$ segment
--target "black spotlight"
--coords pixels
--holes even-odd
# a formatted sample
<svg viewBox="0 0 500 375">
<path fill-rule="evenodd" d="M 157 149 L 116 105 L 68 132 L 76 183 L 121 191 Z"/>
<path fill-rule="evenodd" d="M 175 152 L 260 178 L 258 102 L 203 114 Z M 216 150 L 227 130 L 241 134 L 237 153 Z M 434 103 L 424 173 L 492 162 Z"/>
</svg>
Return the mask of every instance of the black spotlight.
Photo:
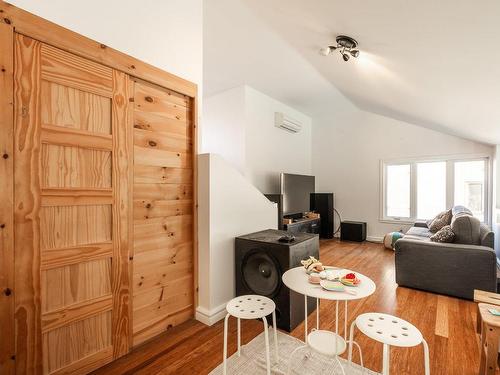
<svg viewBox="0 0 500 375">
<path fill-rule="evenodd" d="M 350 58 L 348 54 L 344 53 L 343 54 L 343 60 L 347 62 L 349 59 Z"/>
<path fill-rule="evenodd" d="M 358 57 L 360 53 L 359 50 L 350 50 L 349 52 L 352 56 L 356 58 Z"/>
</svg>

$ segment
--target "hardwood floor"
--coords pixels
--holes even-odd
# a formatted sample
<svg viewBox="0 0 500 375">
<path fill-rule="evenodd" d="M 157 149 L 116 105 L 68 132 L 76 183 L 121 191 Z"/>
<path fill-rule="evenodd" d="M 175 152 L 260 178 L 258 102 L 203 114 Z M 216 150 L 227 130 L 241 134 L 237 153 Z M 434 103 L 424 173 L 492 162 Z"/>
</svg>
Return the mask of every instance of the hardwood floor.
<svg viewBox="0 0 500 375">
<path fill-rule="evenodd" d="M 377 290 L 373 295 L 365 299 L 349 303 L 348 317 L 350 321 L 360 314 L 366 312 L 381 312 L 393 314 L 409 321 L 421 330 L 429 345 L 431 362 L 431 374 L 462 375 L 477 374 L 479 363 L 479 341 L 475 333 L 476 311 L 474 302 L 400 287 L 394 282 L 394 253 L 383 248 L 381 244 L 340 242 L 336 240 L 321 241 L 320 258 L 324 264 L 352 269 L 368 276 L 376 282 Z M 190 321 L 169 331 L 160 337 L 136 349 L 130 354 L 95 372 L 99 374 L 207 374 L 222 361 L 223 326 L 221 321 L 210 328 L 196 321 Z M 391 374 L 407 374 L 416 375 L 423 374 L 423 352 L 421 346 L 407 349 L 395 348 L 391 349 Z M 374 342 L 358 332 L 354 337 L 362 348 L 365 366 L 376 371 L 381 371 L 382 345 Z M 320 308 L 321 328 L 335 330 L 334 303 L 322 301 Z M 242 342 L 247 343 L 262 331 L 261 321 L 242 321 Z M 235 320 L 230 320 L 228 351 L 231 355 L 236 349 L 236 327 Z M 304 336 L 304 328 L 302 323 L 291 334 L 301 340 Z M 310 323 L 315 325 L 315 312 L 310 315 Z M 344 327 L 338 327 L 341 334 Z M 358 357 L 355 353 L 354 359 L 358 362 Z"/>
</svg>

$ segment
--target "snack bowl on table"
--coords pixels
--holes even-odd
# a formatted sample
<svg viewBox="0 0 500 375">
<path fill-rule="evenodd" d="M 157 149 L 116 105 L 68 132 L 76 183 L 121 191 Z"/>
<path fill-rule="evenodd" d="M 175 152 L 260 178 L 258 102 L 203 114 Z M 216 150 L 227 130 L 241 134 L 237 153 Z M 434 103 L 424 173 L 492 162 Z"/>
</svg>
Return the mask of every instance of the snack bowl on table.
<svg viewBox="0 0 500 375">
<path fill-rule="evenodd" d="M 308 277 L 308 281 L 313 284 L 320 284 L 321 278 L 319 273 L 310 273 Z"/>
</svg>

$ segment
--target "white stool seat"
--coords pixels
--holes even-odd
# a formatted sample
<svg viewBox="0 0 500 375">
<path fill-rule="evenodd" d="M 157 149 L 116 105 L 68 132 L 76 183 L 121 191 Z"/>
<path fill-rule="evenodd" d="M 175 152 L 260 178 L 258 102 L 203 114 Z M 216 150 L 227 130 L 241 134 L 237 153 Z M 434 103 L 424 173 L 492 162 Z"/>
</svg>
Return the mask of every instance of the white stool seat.
<svg viewBox="0 0 500 375">
<path fill-rule="evenodd" d="M 269 344 L 269 340 L 267 316 L 272 314 L 272 318 L 274 331 L 274 336 L 275 358 L 277 364 L 279 362 L 278 353 L 278 345 L 275 304 L 270 298 L 264 296 L 254 295 L 245 295 L 234 298 L 226 304 L 227 315 L 224 320 L 224 336 L 223 359 L 223 375 L 227 375 L 227 351 L 228 329 L 228 321 L 230 316 L 237 317 L 237 327 L 238 357 L 241 352 L 241 319 L 262 319 L 264 327 L 265 342 L 266 348 L 266 371 L 267 375 L 271 375 L 271 366 Z"/>
<path fill-rule="evenodd" d="M 415 326 L 403 319 L 386 314 L 378 313 L 366 313 L 356 317 L 356 327 L 367 336 L 374 340 L 391 346 L 406 347 L 411 347 L 416 346 L 422 343 L 423 337 L 420 331 Z"/>
<path fill-rule="evenodd" d="M 308 344 L 312 349 L 321 354 L 328 356 L 333 356 L 342 354 L 346 349 L 346 341 L 342 337 L 335 333 L 330 331 L 324 330 L 313 330 L 308 334 L 307 339 Z"/>
<path fill-rule="evenodd" d="M 413 347 L 422 344 L 424 351 L 424 371 L 425 375 L 430 375 L 430 365 L 428 345 L 420 331 L 413 325 L 405 320 L 388 314 L 378 313 L 366 313 L 360 315 L 352 322 L 350 330 L 348 361 L 350 366 L 352 362 L 352 354 L 354 329 L 357 328 L 364 334 L 374 340 L 383 344 L 382 368 L 382 375 L 389 375 L 390 361 L 390 346 L 405 347 Z"/>
<path fill-rule="evenodd" d="M 269 298 L 263 296 L 255 295 L 246 295 L 244 296 L 237 297 L 228 302 L 226 309 L 229 314 L 235 317 L 243 319 L 256 319 L 264 317 L 270 315 L 275 309 L 275 303 Z"/>
</svg>

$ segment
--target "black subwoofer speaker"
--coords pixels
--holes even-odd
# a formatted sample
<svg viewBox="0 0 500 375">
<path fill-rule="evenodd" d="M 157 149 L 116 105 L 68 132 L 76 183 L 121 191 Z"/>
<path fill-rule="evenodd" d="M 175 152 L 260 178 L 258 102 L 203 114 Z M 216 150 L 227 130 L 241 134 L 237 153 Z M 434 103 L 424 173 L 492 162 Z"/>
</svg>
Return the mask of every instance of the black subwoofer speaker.
<svg viewBox="0 0 500 375">
<path fill-rule="evenodd" d="M 237 237 L 235 243 L 235 257 L 236 295 L 257 294 L 272 298 L 276 305 L 276 315 L 278 327 L 289 332 L 304 320 L 304 296 L 292 291 L 283 284 L 281 275 L 289 269 L 301 265 L 300 261 L 311 256 L 319 258 L 319 242 L 318 235 L 306 233 L 296 233 L 294 243 L 284 243 L 277 241 L 280 237 L 291 234 L 285 231 L 273 230 L 266 230 L 259 232 Z M 308 311 L 312 312 L 317 307 L 314 299 L 308 298 Z M 269 316 L 267 322 L 273 322 Z"/>
<path fill-rule="evenodd" d="M 341 240 L 361 242 L 366 240 L 366 235 L 367 231 L 366 226 L 367 226 L 366 222 L 346 221 L 341 221 Z"/>
<path fill-rule="evenodd" d="M 310 193 L 310 210 L 316 212 L 320 214 L 320 237 L 325 238 L 332 239 L 334 236 L 334 197 L 333 193 Z"/>
</svg>

